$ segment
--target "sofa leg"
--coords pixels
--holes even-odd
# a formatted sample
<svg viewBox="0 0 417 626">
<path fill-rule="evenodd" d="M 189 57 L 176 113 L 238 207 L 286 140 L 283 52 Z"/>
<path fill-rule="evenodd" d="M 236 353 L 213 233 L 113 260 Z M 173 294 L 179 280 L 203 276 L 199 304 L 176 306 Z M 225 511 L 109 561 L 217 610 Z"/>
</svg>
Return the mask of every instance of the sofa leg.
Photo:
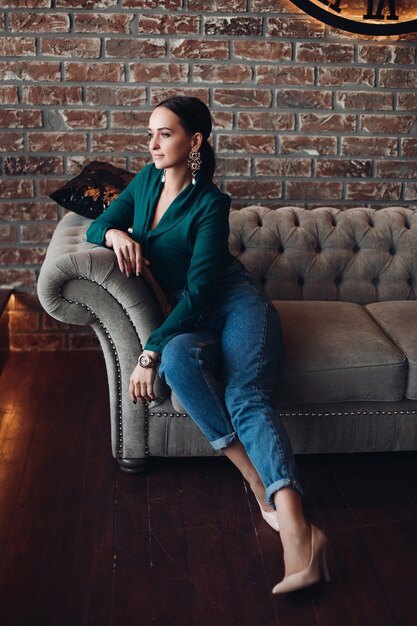
<svg viewBox="0 0 417 626">
<path fill-rule="evenodd" d="M 147 462 L 147 458 L 118 458 L 117 460 L 120 468 L 123 472 L 131 474 L 137 474 L 142 473 L 146 471 Z"/>
</svg>

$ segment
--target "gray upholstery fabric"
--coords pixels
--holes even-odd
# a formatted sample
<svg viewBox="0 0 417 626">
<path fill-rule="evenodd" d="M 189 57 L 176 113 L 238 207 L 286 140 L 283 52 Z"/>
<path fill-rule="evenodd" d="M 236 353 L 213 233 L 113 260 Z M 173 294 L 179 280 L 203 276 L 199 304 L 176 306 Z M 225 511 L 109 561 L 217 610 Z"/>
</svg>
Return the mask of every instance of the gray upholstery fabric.
<svg viewBox="0 0 417 626">
<path fill-rule="evenodd" d="M 392 301 L 390 302 L 379 302 L 367 305 L 366 309 L 368 312 L 386 334 L 402 351 L 407 358 L 408 366 L 407 384 L 406 385 L 405 396 L 410 399 L 417 400 L 417 301 L 408 301 L 404 302 Z"/>
<path fill-rule="evenodd" d="M 345 302 L 295 301 L 274 302 L 279 311 L 284 331 L 284 351 L 277 388 L 277 399 L 282 400 L 298 400 L 301 391 L 304 403 L 325 403 L 351 401 L 397 401 L 403 398 L 407 371 L 405 355 L 396 348 L 360 305 Z"/>
<path fill-rule="evenodd" d="M 417 391 L 415 306 L 417 271 L 417 211 L 393 207 L 376 211 L 365 207 L 346 211 L 325 207 L 309 211 L 294 206 L 273 210 L 263 207 L 248 207 L 231 213 L 230 249 L 260 280 L 280 311 L 285 333 L 285 352 L 277 382 L 277 402 L 296 452 L 330 452 L 415 449 L 417 445 L 417 406 L 403 397 L 416 398 Z M 100 339 L 108 371 L 113 455 L 118 458 L 140 459 L 150 455 L 212 455 L 212 450 L 197 428 L 163 383 L 158 380 L 157 401 L 149 407 L 131 404 L 128 394 L 129 377 L 142 346 L 163 317 L 158 305 L 142 278 L 128 279 L 119 272 L 113 252 L 86 242 L 84 234 L 91 220 L 69 213 L 59 224 L 52 239 L 38 281 L 39 298 L 46 311 L 65 323 L 91 324 Z"/>
</svg>

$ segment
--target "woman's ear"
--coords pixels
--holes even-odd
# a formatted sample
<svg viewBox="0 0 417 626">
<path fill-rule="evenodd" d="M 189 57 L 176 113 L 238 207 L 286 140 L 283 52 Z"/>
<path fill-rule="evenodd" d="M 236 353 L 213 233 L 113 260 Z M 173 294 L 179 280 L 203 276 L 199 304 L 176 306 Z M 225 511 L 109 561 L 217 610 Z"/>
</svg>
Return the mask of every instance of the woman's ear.
<svg viewBox="0 0 417 626">
<path fill-rule="evenodd" d="M 191 143 L 192 150 L 199 151 L 201 147 L 203 141 L 203 137 L 202 133 L 198 132 L 192 136 L 192 145 Z"/>
</svg>

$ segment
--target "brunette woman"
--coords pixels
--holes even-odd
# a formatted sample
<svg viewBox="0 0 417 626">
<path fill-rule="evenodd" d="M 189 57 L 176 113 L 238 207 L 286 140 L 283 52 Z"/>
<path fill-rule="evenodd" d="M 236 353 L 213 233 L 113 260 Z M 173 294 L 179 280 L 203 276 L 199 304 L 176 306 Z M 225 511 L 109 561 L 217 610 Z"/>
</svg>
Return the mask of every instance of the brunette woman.
<svg viewBox="0 0 417 626">
<path fill-rule="evenodd" d="M 133 401 L 150 402 L 154 399 L 154 381 L 158 373 L 173 390 L 185 409 L 198 425 L 215 450 L 221 450 L 237 466 L 255 494 L 265 520 L 280 534 L 284 550 L 285 578 L 273 588 L 273 593 L 285 593 L 319 582 L 322 572 L 328 578 L 325 556 L 327 539 L 321 531 L 307 522 L 303 513 L 301 488 L 289 440 L 273 404 L 272 397 L 282 345 L 282 334 L 278 313 L 258 282 L 228 251 L 230 198 L 212 183 L 215 166 L 214 153 L 208 141 L 212 126 L 210 111 L 199 99 L 190 97 L 171 97 L 158 105 L 152 112 L 149 122 L 149 148 L 153 162 L 140 171 L 124 191 L 90 227 L 87 234 L 88 241 L 112 248 L 117 257 L 120 270 L 128 275 L 140 274 L 144 264 L 149 265 L 153 275 L 168 295 L 173 308 L 162 324 L 150 335 L 130 380 L 130 394 Z"/>
</svg>

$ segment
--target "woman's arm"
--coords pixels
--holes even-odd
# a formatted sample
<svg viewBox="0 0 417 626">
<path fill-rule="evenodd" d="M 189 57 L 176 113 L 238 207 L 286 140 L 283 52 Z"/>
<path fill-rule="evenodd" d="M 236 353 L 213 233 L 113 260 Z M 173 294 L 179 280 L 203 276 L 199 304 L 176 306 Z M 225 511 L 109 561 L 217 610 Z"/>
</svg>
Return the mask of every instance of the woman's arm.
<svg viewBox="0 0 417 626">
<path fill-rule="evenodd" d="M 144 349 L 160 352 L 169 340 L 176 335 L 191 330 L 201 314 L 213 298 L 220 271 L 228 254 L 229 220 L 230 197 L 224 196 L 214 200 L 199 220 L 196 227 L 193 252 L 187 276 L 187 284 L 184 290 L 184 296 L 168 316 L 161 326 L 152 333 Z"/>
</svg>

